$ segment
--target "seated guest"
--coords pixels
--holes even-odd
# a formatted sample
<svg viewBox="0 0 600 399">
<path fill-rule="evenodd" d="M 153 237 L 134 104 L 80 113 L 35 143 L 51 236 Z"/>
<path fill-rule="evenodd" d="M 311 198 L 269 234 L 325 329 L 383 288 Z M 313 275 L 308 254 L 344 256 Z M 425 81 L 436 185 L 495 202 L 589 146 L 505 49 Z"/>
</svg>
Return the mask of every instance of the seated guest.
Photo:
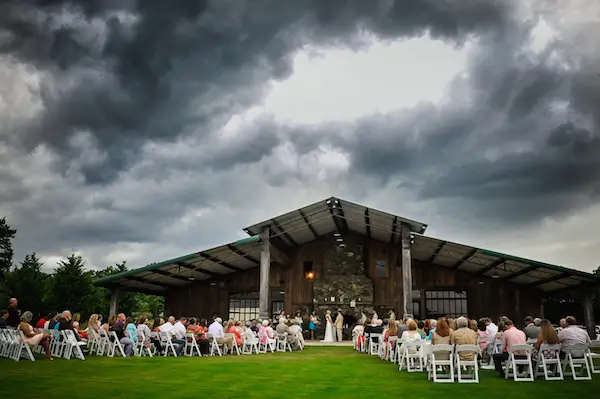
<svg viewBox="0 0 600 399">
<path fill-rule="evenodd" d="M 7 324 L 8 312 L 6 309 L 2 309 L 1 311 L 0 309 L 0 329 L 7 329 Z"/>
<path fill-rule="evenodd" d="M 477 320 L 474 319 L 470 319 L 469 322 L 469 328 L 475 332 L 479 331 L 478 330 L 478 324 Z"/>
<path fill-rule="evenodd" d="M 125 336 L 130 339 L 135 343 L 139 342 L 138 341 L 137 332 L 137 328 L 131 316 L 130 316 L 126 318 L 125 329 Z"/>
<path fill-rule="evenodd" d="M 138 337 L 138 341 L 142 340 L 142 336 L 145 340 L 145 343 L 150 343 L 150 339 L 151 333 L 149 326 L 145 323 L 147 322 L 147 317 L 143 314 L 138 320 L 136 328 L 136 336 Z"/>
<path fill-rule="evenodd" d="M 156 317 L 153 322 L 151 333 L 152 332 L 159 334 L 161 325 L 164 324 L 164 320 L 160 317 Z M 149 333 L 150 341 L 155 347 L 158 352 L 162 352 L 162 346 L 160 340 L 151 336 L 153 335 Z"/>
<path fill-rule="evenodd" d="M 522 345 L 526 344 L 526 336 L 524 332 L 516 328 L 511 319 L 504 321 L 504 330 L 502 334 L 502 340 L 501 349 L 502 353 L 493 355 L 494 362 L 496 371 L 498 371 L 502 377 L 503 375 L 503 364 L 508 358 L 508 352 L 513 345 Z M 515 352 L 515 358 L 524 358 L 527 354 L 519 352 Z"/>
<path fill-rule="evenodd" d="M 287 324 L 287 321 L 285 317 L 280 317 L 278 321 L 278 325 L 276 326 L 276 330 L 277 334 L 284 334 L 289 332 L 289 328 Z"/>
<path fill-rule="evenodd" d="M 418 321 L 417 324 L 417 331 L 422 339 L 425 340 L 427 335 L 424 329 L 425 323 L 422 321 Z"/>
<path fill-rule="evenodd" d="M 477 333 L 468 327 L 468 320 L 464 317 L 460 317 L 454 321 L 457 328 L 457 331 L 452 332 L 450 341 L 451 345 L 477 345 Z M 460 352 L 460 359 L 467 361 L 473 360 L 474 357 L 474 353 Z"/>
<path fill-rule="evenodd" d="M 385 331 L 383 336 L 383 340 L 386 345 L 384 345 L 384 358 L 387 358 L 388 345 L 386 344 L 389 342 L 389 338 L 392 337 L 398 337 L 399 329 L 398 330 L 398 325 L 395 320 L 391 320 L 388 327 Z"/>
<path fill-rule="evenodd" d="M 587 331 L 578 327 L 576 319 L 572 316 L 565 317 L 565 326 L 558 334 L 558 339 L 562 346 L 563 351 L 570 346 L 574 345 L 583 344 L 591 344 L 591 340 Z M 579 356 L 582 354 L 577 353 L 573 353 L 573 356 Z M 564 356 L 564 353 L 561 353 L 561 356 Z"/>
<path fill-rule="evenodd" d="M 304 343 L 304 339 L 302 335 L 302 326 L 297 324 L 297 320 L 290 320 L 288 328 L 288 341 L 292 349 L 295 350 L 300 349 L 300 342 Z"/>
<path fill-rule="evenodd" d="M 72 323 L 73 329 L 77 336 L 78 336 L 83 339 L 87 338 L 87 332 L 79 328 L 79 323 L 81 316 L 78 312 L 73 315 L 73 319 Z"/>
<path fill-rule="evenodd" d="M 199 348 L 202 355 L 209 354 L 209 347 L 208 340 L 204 336 L 204 328 L 198 324 L 197 319 L 192 317 L 190 320 L 190 324 L 187 327 L 187 331 L 194 333 L 194 338 Z"/>
<path fill-rule="evenodd" d="M 228 347 L 230 353 L 232 353 L 233 345 L 233 339 L 231 336 L 225 337 L 224 330 L 222 324 L 222 319 L 218 316 L 208 328 L 208 334 L 212 335 L 218 344 L 222 344 Z"/>
<path fill-rule="evenodd" d="M 174 326 L 176 322 L 174 317 L 170 316 L 167 321 L 158 328 L 161 333 L 167 333 L 171 338 L 172 343 L 175 345 L 175 351 L 178 357 L 182 354 L 185 349 L 185 332 L 184 335 L 184 339 L 177 338 Z"/>
<path fill-rule="evenodd" d="M 532 353 L 532 359 L 535 363 L 539 356 L 539 352 L 541 345 L 545 344 L 550 345 L 554 345 L 559 344 L 559 339 L 558 335 L 556 331 L 552 325 L 549 320 L 543 319 L 540 324 L 540 333 L 535 344 L 534 345 L 534 349 Z M 545 359 L 555 359 L 556 351 L 544 351 L 543 355 Z"/>
<path fill-rule="evenodd" d="M 43 329 L 45 324 L 47 320 L 45 317 L 40 315 L 39 319 L 36 324 L 35 327 L 37 329 Z"/>
<path fill-rule="evenodd" d="M 40 345 L 45 349 L 46 357 L 50 360 L 54 360 L 51 356 L 50 345 L 50 334 L 36 333 L 30 323 L 33 317 L 33 313 L 27 311 L 22 314 L 20 322 L 17 329 L 22 331 L 25 338 L 25 342 L 30 346 L 35 346 Z"/>
<path fill-rule="evenodd" d="M 435 332 L 437 325 L 437 320 L 433 319 L 432 319 L 430 321 L 430 328 L 427 339 L 428 341 L 432 341 L 433 337 L 433 333 Z"/>
<path fill-rule="evenodd" d="M 523 330 L 525 334 L 528 339 L 537 339 L 540 333 L 540 327 L 539 327 L 534 324 L 534 320 L 531 316 L 527 316 L 525 319 L 525 326 Z"/>
<path fill-rule="evenodd" d="M 80 340 L 73 327 L 73 323 L 72 316 L 71 312 L 68 310 L 66 310 L 62 312 L 61 318 L 58 324 L 58 328 L 56 328 L 60 331 L 69 330 L 74 332 L 77 339 Z"/>
<path fill-rule="evenodd" d="M 125 324 L 126 320 L 125 315 L 122 313 L 117 316 L 116 321 L 112 327 L 109 327 L 109 331 L 115 332 L 119 341 L 124 347 L 124 351 L 126 356 L 131 356 L 133 353 L 133 341 L 125 336 Z M 109 326 L 111 321 L 109 317 Z"/>
<path fill-rule="evenodd" d="M 417 323 L 413 320 L 409 320 L 407 323 L 407 330 L 402 333 L 401 337 L 402 343 L 401 348 L 402 352 L 407 347 L 409 343 L 416 343 L 420 342 L 422 338 L 418 331 L 417 332 L 418 327 Z M 414 349 L 410 349 L 411 354 L 415 352 Z"/>
<path fill-rule="evenodd" d="M 88 320 L 88 335 L 91 334 L 98 335 L 99 333 L 99 329 L 100 327 L 98 323 L 98 314 L 92 314 Z"/>
<path fill-rule="evenodd" d="M 267 338 L 270 339 L 274 339 L 276 335 L 274 331 L 270 325 L 268 320 L 263 320 L 262 322 L 262 326 L 259 331 L 259 334 L 265 334 L 265 337 L 261 337 L 261 343 L 265 345 Z"/>
<path fill-rule="evenodd" d="M 58 321 L 60 317 L 60 315 L 56 312 L 51 312 L 52 316 L 49 321 L 48 324 L 47 328 L 51 330 L 53 330 L 57 328 Z"/>
<path fill-rule="evenodd" d="M 232 334 L 235 341 L 238 346 L 241 346 L 243 342 L 240 329 L 237 327 L 235 321 L 231 318 L 228 322 L 227 327 L 225 331 L 228 334 Z"/>
<path fill-rule="evenodd" d="M 365 333 L 368 333 L 369 335 L 374 334 L 382 334 L 383 332 L 383 321 L 380 319 L 371 319 L 372 324 L 368 325 L 365 329 Z M 377 337 L 373 337 L 373 342 L 378 342 L 378 338 Z"/>
<path fill-rule="evenodd" d="M 437 321 L 435 330 L 432 335 L 432 345 L 446 344 L 450 344 L 450 337 L 453 331 L 450 329 L 448 324 L 445 318 L 442 318 Z M 435 353 L 436 360 L 449 360 L 449 353 Z"/>
</svg>

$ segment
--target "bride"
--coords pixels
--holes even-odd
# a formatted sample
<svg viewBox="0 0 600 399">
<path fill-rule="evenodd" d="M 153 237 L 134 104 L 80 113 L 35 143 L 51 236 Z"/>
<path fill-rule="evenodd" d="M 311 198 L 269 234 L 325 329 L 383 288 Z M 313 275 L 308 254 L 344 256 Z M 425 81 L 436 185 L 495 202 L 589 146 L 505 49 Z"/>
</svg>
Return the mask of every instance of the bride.
<svg viewBox="0 0 600 399">
<path fill-rule="evenodd" d="M 329 310 L 328 309 L 325 316 L 326 320 L 326 326 L 325 337 L 323 341 L 321 342 L 332 343 L 334 342 L 333 333 L 333 321 L 331 315 L 331 311 Z"/>
</svg>

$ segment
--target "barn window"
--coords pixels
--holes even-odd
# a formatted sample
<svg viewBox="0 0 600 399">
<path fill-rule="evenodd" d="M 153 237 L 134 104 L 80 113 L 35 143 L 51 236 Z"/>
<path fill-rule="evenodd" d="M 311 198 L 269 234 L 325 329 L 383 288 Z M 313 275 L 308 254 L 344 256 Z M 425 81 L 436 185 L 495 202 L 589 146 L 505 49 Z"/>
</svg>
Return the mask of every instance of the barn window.
<svg viewBox="0 0 600 399">
<path fill-rule="evenodd" d="M 386 278 L 388 277 L 387 272 L 387 262 L 384 260 L 376 260 L 375 267 L 376 268 L 375 273 L 376 277 L 381 278 Z"/>
<path fill-rule="evenodd" d="M 433 318 L 446 317 L 454 318 L 468 315 L 467 302 L 467 292 L 464 290 L 432 290 L 426 292 L 425 304 L 427 317 Z"/>
<path fill-rule="evenodd" d="M 229 318 L 231 319 L 245 321 L 254 320 L 258 318 L 259 314 L 259 306 L 258 293 L 245 293 L 241 294 L 230 295 L 229 306 Z"/>
</svg>

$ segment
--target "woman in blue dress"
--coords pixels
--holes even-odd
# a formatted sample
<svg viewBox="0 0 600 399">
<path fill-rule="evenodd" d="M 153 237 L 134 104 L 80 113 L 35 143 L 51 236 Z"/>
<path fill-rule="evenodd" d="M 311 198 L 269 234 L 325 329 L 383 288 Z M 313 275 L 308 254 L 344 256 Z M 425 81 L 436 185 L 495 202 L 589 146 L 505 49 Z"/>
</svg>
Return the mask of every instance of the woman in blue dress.
<svg viewBox="0 0 600 399">
<path fill-rule="evenodd" d="M 311 340 L 315 340 L 315 332 L 317 328 L 318 320 L 318 318 L 315 311 L 313 311 L 309 318 L 309 324 L 310 336 Z"/>
</svg>

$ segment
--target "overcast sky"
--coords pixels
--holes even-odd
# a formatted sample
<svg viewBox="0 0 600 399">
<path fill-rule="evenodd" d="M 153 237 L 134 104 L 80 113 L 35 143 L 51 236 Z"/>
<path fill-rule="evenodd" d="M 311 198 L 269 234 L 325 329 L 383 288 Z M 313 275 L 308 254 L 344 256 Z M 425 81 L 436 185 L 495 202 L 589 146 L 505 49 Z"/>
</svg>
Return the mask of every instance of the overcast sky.
<svg viewBox="0 0 600 399">
<path fill-rule="evenodd" d="M 34 250 L 53 268 L 58 258 L 76 250 L 93 268 L 125 260 L 135 267 L 230 242 L 244 235 L 241 228 L 332 195 L 430 224 L 427 235 L 589 271 L 600 265 L 600 8 L 598 0 L 541 1 L 475 0 L 235 1 L 83 0 L 59 1 L 10 0 L 0 5 L 0 212 L 19 233 L 14 243 L 17 259 Z"/>
</svg>

